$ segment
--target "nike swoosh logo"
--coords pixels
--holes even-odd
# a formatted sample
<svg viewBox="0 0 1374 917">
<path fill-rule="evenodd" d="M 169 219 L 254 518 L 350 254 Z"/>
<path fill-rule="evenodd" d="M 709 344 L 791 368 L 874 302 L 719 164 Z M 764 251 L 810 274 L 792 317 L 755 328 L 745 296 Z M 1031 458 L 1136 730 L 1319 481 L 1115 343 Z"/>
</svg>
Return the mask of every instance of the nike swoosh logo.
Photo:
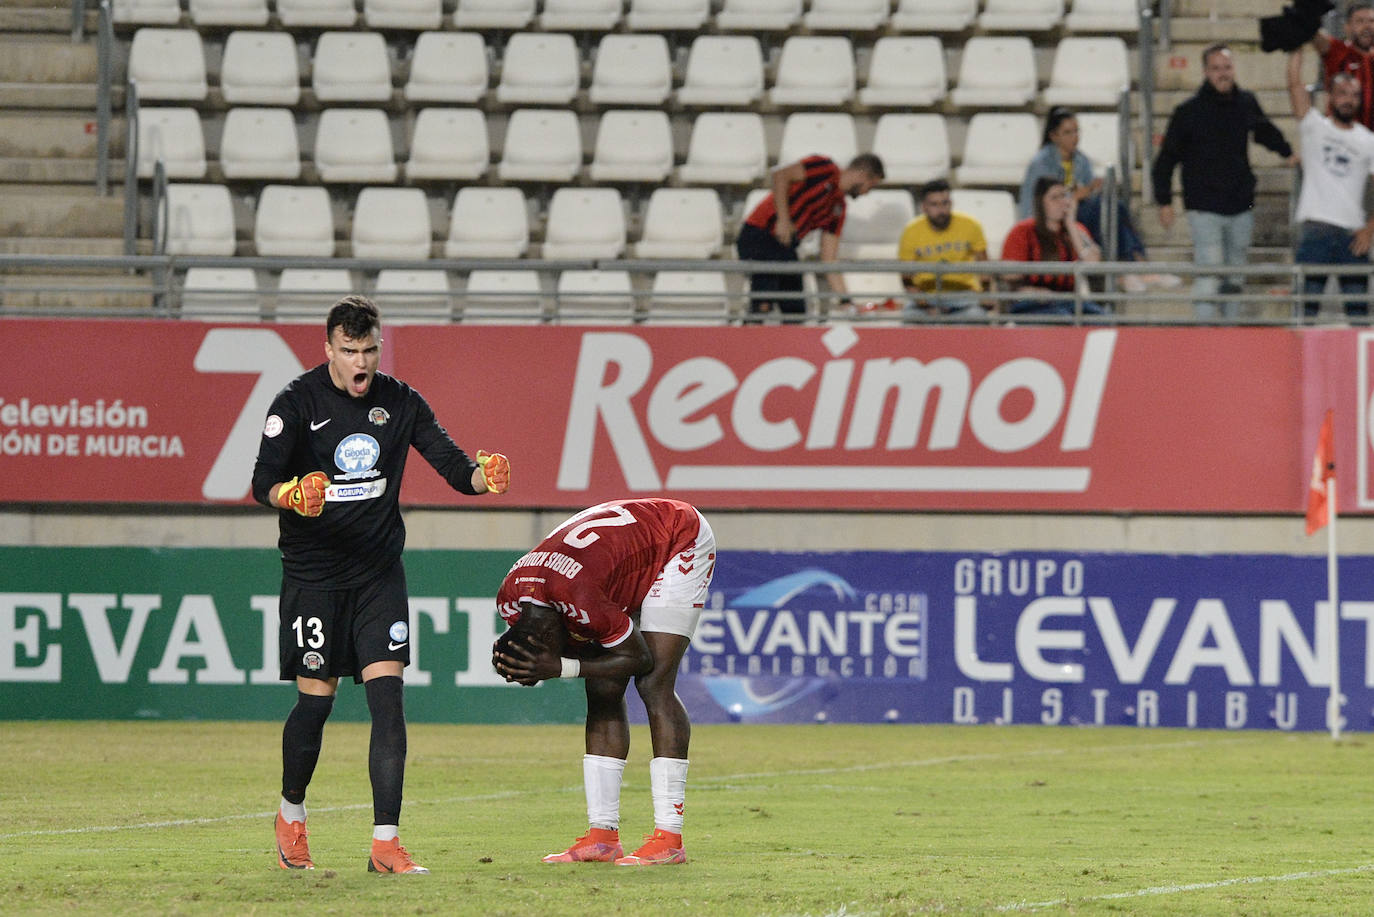
<svg viewBox="0 0 1374 917">
<path fill-rule="evenodd" d="M 323 421 L 317 422 L 319 423 L 311 422 L 309 425 L 312 432 L 320 429 L 331 421 L 333 418 L 328 418 Z"/>
<path fill-rule="evenodd" d="M 390 651 L 394 651 L 407 645 L 407 642 L 403 642 L 399 643 L 389 642 L 388 647 Z"/>
</svg>

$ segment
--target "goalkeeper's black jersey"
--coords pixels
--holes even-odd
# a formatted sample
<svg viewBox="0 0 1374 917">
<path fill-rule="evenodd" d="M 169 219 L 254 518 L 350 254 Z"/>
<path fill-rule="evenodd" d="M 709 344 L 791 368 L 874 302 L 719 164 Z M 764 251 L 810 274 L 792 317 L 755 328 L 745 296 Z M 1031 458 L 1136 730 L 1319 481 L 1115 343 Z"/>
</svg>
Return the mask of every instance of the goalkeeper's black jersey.
<svg viewBox="0 0 1374 917">
<path fill-rule="evenodd" d="M 401 556 L 406 534 L 399 508 L 399 493 L 409 449 L 412 444 L 455 490 L 473 495 L 472 475 L 477 464 L 453 442 L 421 395 L 405 383 L 378 371 L 365 397 L 355 398 L 334 386 L 325 363 L 290 382 L 273 400 L 263 431 L 252 481 L 253 498 L 267 506 L 272 486 L 318 470 L 331 478 L 323 513 L 308 519 L 288 510 L 280 510 L 280 546 L 285 580 L 305 587 L 346 588 L 363 583 Z"/>
</svg>

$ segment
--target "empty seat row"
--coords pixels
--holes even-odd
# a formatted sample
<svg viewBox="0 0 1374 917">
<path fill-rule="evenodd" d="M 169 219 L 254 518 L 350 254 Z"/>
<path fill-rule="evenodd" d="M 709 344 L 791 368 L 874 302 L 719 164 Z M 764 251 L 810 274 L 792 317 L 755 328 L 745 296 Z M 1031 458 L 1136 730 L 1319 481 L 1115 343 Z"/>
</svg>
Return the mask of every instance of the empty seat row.
<svg viewBox="0 0 1374 917">
<path fill-rule="evenodd" d="M 899 31 L 962 31 L 976 26 L 986 31 L 1045 31 L 1061 25 L 1073 31 L 1136 31 L 1139 26 L 1138 0 L 1075 0 L 1066 17 L 1064 0 L 989 0 L 980 15 L 978 0 L 898 0 L 895 12 L 887 0 L 812 0 L 804 13 L 802 0 L 726 0 L 714 20 L 718 29 L 744 31 L 784 31 L 801 25 L 809 30 L 863 31 L 889 26 Z M 631 31 L 700 30 L 711 17 L 711 0 L 629 0 L 627 11 L 622 0 L 543 0 L 542 13 L 536 15 L 536 0 L 458 0 L 451 19 L 454 28 L 490 29 L 611 30 L 623 23 Z M 447 19 L 442 0 L 362 0 L 362 19 L 368 28 L 421 30 L 441 28 Z M 357 24 L 359 11 L 355 0 L 273 0 L 279 24 L 289 28 L 342 28 Z M 190 22 L 202 27 L 264 26 L 270 21 L 269 0 L 188 0 Z M 183 16 L 180 0 L 114 0 L 113 17 L 117 24 L 178 24 Z"/>
<path fill-rule="evenodd" d="M 854 50 L 850 38 L 838 36 L 792 36 L 783 43 L 773 83 L 766 89 L 763 50 L 758 37 L 708 35 L 695 38 L 688 53 L 683 84 L 674 91 L 669 45 L 664 35 L 614 34 L 602 37 L 595 55 L 587 98 L 594 104 L 663 105 L 672 95 L 685 106 L 752 106 L 764 98 L 777 106 L 845 106 L 855 101 L 874 107 L 926 107 L 945 101 L 961 107 L 1020 106 L 1032 103 L 1040 92 L 1032 42 L 1027 36 L 977 36 L 964 43 L 956 84 L 950 93 L 943 46 L 934 36 L 885 36 L 874 42 L 865 86 L 858 88 Z M 493 98 L 501 104 L 569 105 L 581 90 L 581 59 L 572 34 L 522 32 L 509 37 Z M 225 41 L 220 86 L 229 104 L 296 105 L 301 91 L 296 42 L 287 32 L 235 31 Z M 490 77 L 484 40 L 478 33 L 425 31 L 418 36 L 403 96 L 407 101 L 476 103 L 488 95 Z M 312 88 L 319 102 L 387 102 L 393 97 L 392 66 L 381 33 L 330 31 L 319 36 L 312 60 Z M 1127 47 L 1120 37 L 1068 37 L 1058 42 L 1043 99 L 1047 105 L 1114 106 L 1131 83 Z M 131 44 L 129 72 L 142 98 L 200 101 L 209 95 L 203 46 L 195 30 L 139 29 Z"/>
<path fill-rule="evenodd" d="M 611 110 L 599 118 L 593 155 L 585 174 L 595 183 L 661 183 L 674 175 L 681 184 L 723 186 L 755 185 L 764 179 L 769 165 L 763 121 L 756 112 L 706 112 L 694 118 L 685 161 L 676 168 L 670 118 L 662 111 Z M 977 113 L 967 122 L 959 168 L 954 169 L 946 117 L 932 113 L 887 113 L 877 118 L 871 148 L 884 162 L 888 185 L 910 186 L 946 176 L 963 185 L 1018 185 L 1042 138 L 1039 120 L 1030 113 Z M 386 113 L 377 109 L 325 109 L 316 128 L 314 162 L 318 180 L 327 183 L 391 183 L 401 177 Z M 427 108 L 417 113 L 404 167 L 406 181 L 476 181 L 485 177 L 492 166 L 485 115 L 477 109 Z M 581 131 L 577 116 L 569 110 L 519 109 L 510 117 L 496 174 L 502 182 L 569 182 L 584 173 Z M 227 180 L 297 180 L 303 174 L 296 119 L 289 109 L 244 107 L 227 112 L 218 150 L 220 169 Z M 204 179 L 208 171 L 205 140 L 199 114 L 189 107 L 147 107 L 140 112 L 138 174 L 148 179 L 160 160 L 170 180 Z M 854 117 L 844 112 L 798 112 L 784 121 L 777 164 L 817 152 L 845 164 L 860 151 Z M 1121 160 L 1117 113 L 1079 114 L 1080 146 L 1099 172 Z"/>
<path fill-rule="evenodd" d="M 380 270 L 370 291 L 380 303 L 389 325 L 411 321 L 448 321 L 456 316 L 465 322 L 496 321 L 631 321 L 640 311 L 646 321 L 721 323 L 740 302 L 730 294 L 725 274 L 718 271 L 655 271 L 648 289 L 636 292 L 628 271 L 561 270 L 551 295 L 544 288 L 536 270 L 473 269 L 460 279 L 443 270 Z M 181 317 L 217 321 L 257 321 L 269 310 L 278 321 L 317 321 L 332 299 L 358 290 L 350 271 L 338 268 L 290 268 L 260 274 L 251 268 L 188 268 L 181 284 Z"/>
</svg>

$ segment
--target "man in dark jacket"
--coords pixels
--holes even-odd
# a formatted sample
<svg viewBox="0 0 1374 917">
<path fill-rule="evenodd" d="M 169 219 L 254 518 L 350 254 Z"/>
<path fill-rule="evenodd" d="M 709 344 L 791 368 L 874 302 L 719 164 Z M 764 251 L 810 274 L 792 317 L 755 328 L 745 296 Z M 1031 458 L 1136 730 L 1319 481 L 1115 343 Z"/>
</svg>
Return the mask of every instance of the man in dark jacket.
<svg viewBox="0 0 1374 917">
<path fill-rule="evenodd" d="M 1183 202 L 1192 237 L 1196 265 L 1245 264 L 1253 230 L 1253 209 L 1256 180 L 1248 159 L 1249 138 L 1295 164 L 1297 160 L 1288 141 L 1263 112 L 1253 94 L 1237 87 L 1231 50 L 1222 43 L 1205 48 L 1202 57 L 1205 80 L 1196 94 L 1179 105 L 1172 114 L 1151 177 L 1161 223 L 1167 230 L 1176 219 L 1172 203 L 1172 177 L 1175 166 L 1182 165 Z M 1237 302 L 1221 304 L 1206 299 L 1221 292 L 1241 292 L 1243 277 L 1229 277 L 1223 287 L 1218 275 L 1197 276 L 1194 283 L 1195 311 L 1201 319 L 1238 315 Z"/>
</svg>

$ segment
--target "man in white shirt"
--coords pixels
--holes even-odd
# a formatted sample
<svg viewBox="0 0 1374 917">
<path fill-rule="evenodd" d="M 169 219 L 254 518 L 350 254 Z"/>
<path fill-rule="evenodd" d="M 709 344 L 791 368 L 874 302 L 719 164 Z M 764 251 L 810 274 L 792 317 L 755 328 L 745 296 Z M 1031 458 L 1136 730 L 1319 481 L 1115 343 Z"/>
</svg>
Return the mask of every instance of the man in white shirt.
<svg viewBox="0 0 1374 917">
<path fill-rule="evenodd" d="M 1334 74 L 1329 85 L 1331 116 L 1324 116 L 1314 107 L 1302 77 L 1302 49 L 1289 54 L 1287 83 L 1294 116 L 1299 120 L 1303 174 L 1296 216 L 1301 231 L 1295 258 L 1301 264 L 1367 264 L 1374 231 L 1374 220 L 1368 220 L 1363 204 L 1368 177 L 1374 170 L 1374 133 L 1358 122 L 1363 92 L 1357 79 L 1345 73 Z M 1368 273 L 1338 275 L 1346 315 L 1368 315 Z M 1328 275 L 1308 273 L 1304 285 L 1304 294 L 1320 294 L 1325 287 Z M 1311 299 L 1303 304 L 1306 316 L 1316 316 L 1321 304 Z"/>
</svg>

